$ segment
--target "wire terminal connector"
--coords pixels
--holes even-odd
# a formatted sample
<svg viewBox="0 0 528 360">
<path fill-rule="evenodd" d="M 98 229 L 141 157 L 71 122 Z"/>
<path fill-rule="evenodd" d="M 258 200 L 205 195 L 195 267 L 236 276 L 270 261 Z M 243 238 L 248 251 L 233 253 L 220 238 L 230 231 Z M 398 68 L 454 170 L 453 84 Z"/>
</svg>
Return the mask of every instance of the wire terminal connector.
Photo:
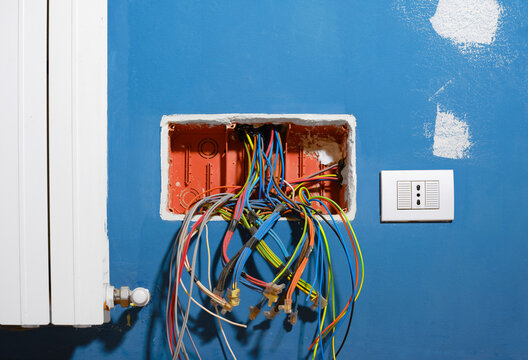
<svg viewBox="0 0 528 360">
<path fill-rule="evenodd" d="M 298 311 L 296 310 L 288 315 L 288 321 L 291 325 L 295 325 L 297 323 L 298 315 Z"/>
<path fill-rule="evenodd" d="M 278 300 L 278 296 L 282 291 L 285 287 L 285 284 L 277 285 L 273 283 L 267 283 L 264 291 L 263 294 L 268 300 L 268 306 L 271 306 L 270 307 Z"/>
<path fill-rule="evenodd" d="M 319 295 L 312 300 L 312 304 L 311 309 L 312 311 L 316 311 L 319 307 L 319 298 L 321 299 L 320 301 L 321 309 L 324 309 L 327 305 L 327 300 L 323 297 Z"/>
<path fill-rule="evenodd" d="M 216 289 L 215 290 L 214 288 L 213 293 L 215 296 L 215 298 L 211 298 L 210 302 L 213 307 L 223 307 L 225 301 L 223 298 L 224 292 Z"/>
<path fill-rule="evenodd" d="M 268 311 L 264 311 L 263 314 L 267 319 L 271 320 L 275 318 L 280 312 L 280 310 L 275 307 L 273 307 Z"/>
<path fill-rule="evenodd" d="M 283 310 L 285 314 L 291 314 L 292 310 L 292 299 L 285 299 L 285 301 L 283 305 L 280 305 L 278 306 L 279 310 Z"/>
<path fill-rule="evenodd" d="M 240 289 L 238 288 L 236 289 L 228 289 L 227 294 L 227 300 L 233 308 L 237 306 L 240 304 Z"/>
<path fill-rule="evenodd" d="M 261 311 L 261 307 L 257 305 L 255 306 L 250 306 L 249 309 L 250 310 L 249 315 L 249 319 L 251 320 L 255 320 L 255 319 L 259 314 Z"/>
<path fill-rule="evenodd" d="M 228 312 L 232 311 L 233 310 L 233 306 L 228 302 L 226 302 L 226 304 L 222 307 L 221 314 L 224 315 Z"/>
</svg>

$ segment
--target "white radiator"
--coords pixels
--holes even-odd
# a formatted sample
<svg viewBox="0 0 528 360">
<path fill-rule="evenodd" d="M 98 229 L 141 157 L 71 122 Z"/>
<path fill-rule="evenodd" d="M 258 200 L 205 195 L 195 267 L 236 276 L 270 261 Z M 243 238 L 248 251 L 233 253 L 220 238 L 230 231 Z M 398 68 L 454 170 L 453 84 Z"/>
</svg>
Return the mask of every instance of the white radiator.
<svg viewBox="0 0 528 360">
<path fill-rule="evenodd" d="M 0 86 L 0 325 L 20 325 L 29 326 L 49 324 L 85 326 L 104 323 L 105 290 L 109 280 L 108 241 L 106 233 L 107 155 L 107 0 L 0 0 L 0 38 L 2 79 Z M 49 75 L 45 69 L 48 61 Z"/>
</svg>

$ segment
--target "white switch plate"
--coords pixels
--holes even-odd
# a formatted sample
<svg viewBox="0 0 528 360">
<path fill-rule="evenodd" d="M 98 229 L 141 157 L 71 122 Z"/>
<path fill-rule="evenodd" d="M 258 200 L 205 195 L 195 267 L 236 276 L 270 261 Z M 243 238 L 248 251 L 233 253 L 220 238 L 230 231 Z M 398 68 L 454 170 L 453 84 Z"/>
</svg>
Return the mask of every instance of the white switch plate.
<svg viewBox="0 0 528 360">
<path fill-rule="evenodd" d="M 406 170 L 404 171 L 381 171 L 380 176 L 381 222 L 448 222 L 454 220 L 454 179 L 453 170 Z"/>
</svg>

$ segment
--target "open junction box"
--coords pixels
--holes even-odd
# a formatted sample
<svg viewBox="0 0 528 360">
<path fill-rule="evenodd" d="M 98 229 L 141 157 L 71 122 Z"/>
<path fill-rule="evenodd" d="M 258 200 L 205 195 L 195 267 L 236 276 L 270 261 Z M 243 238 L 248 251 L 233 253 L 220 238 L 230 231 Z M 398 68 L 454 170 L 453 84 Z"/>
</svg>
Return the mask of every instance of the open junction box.
<svg viewBox="0 0 528 360">
<path fill-rule="evenodd" d="M 164 220 L 182 220 L 188 206 L 205 192 L 218 193 L 244 184 L 249 170 L 247 155 L 240 137 L 241 128 L 251 129 L 266 126 L 272 126 L 280 132 L 284 154 L 285 170 L 285 179 L 289 180 L 301 178 L 337 163 L 340 182 L 320 182 L 308 187 L 312 195 L 319 194 L 333 199 L 345 210 L 350 220 L 354 217 L 356 206 L 355 137 L 355 118 L 351 115 L 275 114 L 209 114 L 207 115 L 177 115 L 163 116 L 161 124 L 161 160 L 162 182 L 160 214 Z M 231 188 L 221 189 L 222 185 Z"/>
</svg>

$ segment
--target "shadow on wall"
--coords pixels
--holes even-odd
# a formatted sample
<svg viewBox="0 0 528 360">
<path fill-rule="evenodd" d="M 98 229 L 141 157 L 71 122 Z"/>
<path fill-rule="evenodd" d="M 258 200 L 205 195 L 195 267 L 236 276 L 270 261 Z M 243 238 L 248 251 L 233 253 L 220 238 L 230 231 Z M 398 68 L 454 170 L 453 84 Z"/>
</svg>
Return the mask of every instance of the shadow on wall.
<svg viewBox="0 0 528 360">
<path fill-rule="evenodd" d="M 167 357 L 169 353 L 165 336 L 165 313 L 168 289 L 167 285 L 169 278 L 170 263 L 172 254 L 172 247 L 177 239 L 178 231 L 173 237 L 158 270 L 155 283 L 150 287 L 153 291 L 147 330 L 145 356 L 146 360 L 152 360 L 160 358 L 160 347 L 159 336 L 163 337 L 163 351 Z M 255 321 L 236 317 L 236 312 L 224 314 L 227 319 L 237 322 L 246 324 L 249 328 L 230 327 L 230 331 L 236 332 L 228 337 L 239 345 L 245 348 L 244 352 L 251 355 L 252 359 L 262 359 L 262 346 L 267 346 L 261 341 L 264 333 L 271 328 L 271 320 L 265 319 L 262 315 Z M 219 359 L 228 359 L 232 358 L 221 335 L 217 320 L 212 320 L 210 315 L 202 311 L 195 312 L 191 311 L 188 322 L 188 327 L 198 348 L 215 341 L 222 351 L 222 356 L 215 355 Z M 298 327 L 304 328 L 308 323 L 315 324 L 317 320 L 317 313 L 305 306 L 298 306 L 299 316 Z M 215 252 L 211 254 L 212 278 L 217 280 L 223 267 L 222 260 L 222 247 L 218 246 Z M 252 257 L 246 264 L 246 271 L 256 277 L 262 278 Z M 292 233 L 292 238 L 300 238 L 303 229 L 294 222 L 288 222 Z M 285 316 L 282 326 L 287 334 L 294 329 Z M 210 304 L 208 300 L 197 291 L 193 293 L 198 296 L 197 300 L 204 304 Z M 303 359 L 311 357 L 311 353 L 306 353 L 301 351 L 296 358 Z M 185 341 L 190 352 L 189 356 L 193 359 L 193 351 L 186 334 Z M 250 235 L 243 229 L 237 229 L 241 238 L 246 238 Z M 261 295 L 254 294 L 255 298 L 249 302 L 259 300 Z M 186 308 L 186 301 L 182 301 L 181 307 Z M 241 307 L 249 305 L 244 302 Z M 322 283 L 326 286 L 326 278 Z"/>
<path fill-rule="evenodd" d="M 89 328 L 76 328 L 68 326 L 45 326 L 34 329 L 26 329 L 18 327 L 0 327 L 0 359 L 34 359 L 38 353 L 38 359 L 73 359 L 77 350 L 96 342 L 100 344 L 100 353 L 111 354 L 119 348 L 134 328 L 147 326 L 144 345 L 144 355 L 139 357 L 150 360 L 170 357 L 165 336 L 165 311 L 171 252 L 176 236 L 175 234 L 159 266 L 155 282 L 150 288 L 153 292 L 151 304 L 145 308 L 131 308 L 123 310 L 118 319 L 106 324 Z M 252 322 L 236 317 L 236 313 L 228 313 L 225 317 L 237 322 L 245 322 L 249 330 L 241 328 L 233 328 L 235 332 L 230 337 L 255 359 L 262 358 L 262 339 L 272 326 L 271 321 L 262 317 Z M 202 311 L 189 315 L 189 328 L 198 347 L 215 341 L 220 347 L 223 355 L 216 357 L 227 359 L 231 357 L 220 334 L 217 321 L 211 321 L 211 316 Z M 299 306 L 299 322 L 297 326 L 303 328 L 306 324 L 317 322 L 317 314 L 304 306 Z M 217 279 L 221 268 L 221 247 L 218 247 L 212 257 L 213 278 Z M 254 260 L 250 259 L 246 268 L 249 273 L 258 277 L 262 277 Z M 294 239 L 301 236 L 301 228 L 291 221 L 290 225 Z M 292 332 L 292 325 L 285 318 L 281 325 L 286 332 Z M 302 359 L 310 355 L 303 352 L 298 354 L 297 358 Z M 247 233 L 239 229 L 242 238 L 247 237 Z M 260 295 L 256 294 L 252 301 L 260 300 Z M 208 299 L 201 298 L 201 303 L 208 304 Z M 148 312 L 141 314 L 142 320 L 138 322 L 141 310 Z M 187 303 L 181 303 L 184 308 Z M 274 341 L 271 337 L 268 341 Z"/>
<path fill-rule="evenodd" d="M 132 329 L 134 325 L 137 321 L 139 312 L 142 308 L 129 308 L 124 311 L 116 322 L 88 328 L 76 328 L 68 326 L 46 326 L 33 329 L 28 329 L 17 327 L 0 327 L 0 337 L 1 341 L 0 356 L 1 359 L 34 359 L 38 352 L 38 359 L 70 359 L 78 346 L 86 346 L 96 340 L 100 341 L 103 345 L 103 351 L 107 352 L 111 352 L 118 348 L 123 341 L 127 332 Z M 23 331 L 24 337 L 19 336 Z"/>
<path fill-rule="evenodd" d="M 170 263 L 173 248 L 172 247 L 176 240 L 178 231 L 173 237 L 158 271 L 155 284 L 152 287 L 156 293 L 152 295 L 151 312 L 148 324 L 146 348 L 146 360 L 157 359 L 158 349 L 153 348 L 153 346 L 158 347 L 155 340 L 159 335 L 159 328 L 165 329 L 165 310 L 168 292 L 167 285 L 169 278 Z M 189 329 L 195 338 L 195 341 L 199 339 L 197 346 L 204 343 L 208 343 L 216 339 L 222 346 L 223 358 L 228 358 L 228 350 L 224 348 L 223 343 L 215 326 L 211 326 L 210 316 L 201 310 L 197 317 L 189 316 Z M 215 269 L 221 260 L 220 246 L 212 256 L 212 265 Z M 228 314 L 226 317 L 232 320 L 238 321 Z M 237 339 L 245 335 L 239 334 Z M 166 345 L 166 340 L 164 339 L 164 348 Z M 184 308 L 187 304 L 181 304 Z M 207 302 L 201 301 L 205 304 Z"/>
</svg>

